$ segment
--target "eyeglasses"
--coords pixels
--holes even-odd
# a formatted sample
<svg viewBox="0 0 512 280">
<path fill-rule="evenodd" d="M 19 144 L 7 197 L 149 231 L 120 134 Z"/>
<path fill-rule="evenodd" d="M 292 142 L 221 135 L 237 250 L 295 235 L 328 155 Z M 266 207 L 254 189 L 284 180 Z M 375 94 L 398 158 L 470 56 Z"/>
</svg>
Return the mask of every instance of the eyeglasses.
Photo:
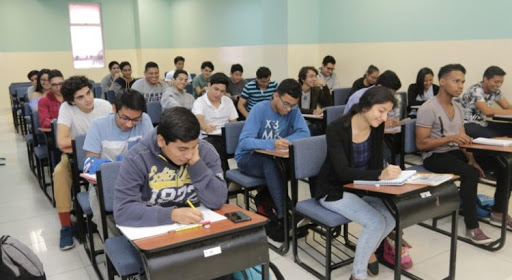
<svg viewBox="0 0 512 280">
<path fill-rule="evenodd" d="M 52 82 L 51 87 L 61 87 L 63 83 L 53 83 Z"/>
<path fill-rule="evenodd" d="M 298 104 L 297 103 L 293 105 L 285 101 L 280 97 L 282 96 L 279 96 L 279 98 L 283 104 L 284 107 L 287 108 L 291 109 L 292 110 L 298 107 Z"/>
<path fill-rule="evenodd" d="M 141 121 L 142 117 L 142 115 L 136 118 L 130 118 L 126 116 L 122 115 L 121 116 L 118 112 L 117 114 L 119 117 L 121 121 L 126 122 L 131 122 L 135 124 Z"/>
</svg>

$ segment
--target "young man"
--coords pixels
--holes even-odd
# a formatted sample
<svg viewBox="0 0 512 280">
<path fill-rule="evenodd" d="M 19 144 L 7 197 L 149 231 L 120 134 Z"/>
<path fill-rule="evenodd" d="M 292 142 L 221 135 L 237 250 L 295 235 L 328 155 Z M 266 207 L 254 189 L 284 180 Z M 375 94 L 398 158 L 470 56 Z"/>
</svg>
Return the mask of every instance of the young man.
<svg viewBox="0 0 512 280">
<path fill-rule="evenodd" d="M 318 68 L 319 72 L 318 76 L 320 80 L 326 83 L 331 92 L 336 88 L 340 88 L 340 84 L 336 74 L 335 71 L 334 73 L 336 61 L 333 56 L 328 55 L 326 56 L 325 56 L 322 62 L 322 67 Z"/>
<path fill-rule="evenodd" d="M 265 178 L 266 184 L 277 209 L 280 228 L 284 227 L 283 220 L 284 214 L 283 195 L 282 190 L 286 181 L 276 163 L 274 159 L 265 155 L 258 153 L 252 151 L 256 149 L 288 149 L 291 141 L 302 138 L 309 137 L 310 133 L 305 121 L 298 107 L 298 103 L 301 96 L 301 88 L 298 82 L 292 79 L 285 79 L 281 83 L 274 94 L 272 100 L 263 101 L 255 105 L 252 109 L 251 113 L 247 119 L 240 136 L 238 145 L 235 154 L 235 159 L 241 172 L 251 176 L 261 177 Z M 275 233 L 284 234 L 282 230 Z M 272 239 L 278 236 L 271 236 Z"/>
<path fill-rule="evenodd" d="M 64 80 L 62 73 L 58 70 L 54 69 L 49 72 L 50 91 L 46 95 L 39 100 L 38 104 L 39 126 L 42 128 L 50 128 L 52 120 L 58 118 L 59 114 L 59 109 L 64 99 L 61 92 L 61 88 Z"/>
<path fill-rule="evenodd" d="M 176 70 L 174 73 L 172 86 L 167 88 L 163 94 L 160 102 L 163 109 L 179 106 L 184 107 L 190 110 L 192 107 L 195 100 L 193 95 L 186 92 L 187 79 L 188 75 L 186 71 L 182 70 Z"/>
<path fill-rule="evenodd" d="M 453 98 L 459 97 L 462 93 L 465 80 L 465 68 L 459 64 L 449 64 L 441 68 L 438 75 L 440 89 L 438 95 L 424 103 L 418 110 L 416 128 L 416 146 L 423 151 L 423 165 L 432 172 L 443 173 L 452 173 L 460 176 L 461 181 L 460 188 L 460 194 L 466 228 L 466 234 L 475 244 L 487 244 L 493 241 L 479 227 L 476 213 L 477 201 L 477 188 L 479 177 L 483 175 L 483 171 L 475 160 L 472 154 L 457 146 L 471 143 L 471 138 L 466 134 L 463 123 L 464 116 L 462 107 L 458 102 L 454 102 Z M 495 210 L 502 209 L 504 197 L 503 191 L 499 188 L 496 193 L 496 203 Z"/>
<path fill-rule="evenodd" d="M 117 94 L 123 90 L 128 89 L 130 89 L 137 79 L 135 79 L 132 75 L 132 70 L 131 65 L 128 61 L 124 61 L 120 63 L 121 74 L 115 81 L 114 79 L 113 88 L 114 92 Z"/>
<path fill-rule="evenodd" d="M 86 153 L 86 158 L 83 171 L 90 174 L 95 174 L 101 164 L 118 160 L 127 153 L 130 148 L 142 138 L 153 130 L 153 126 L 150 118 L 146 113 L 146 103 L 141 93 L 131 89 L 122 92 L 116 96 L 113 106 L 113 113 L 93 120 L 88 131 L 83 148 Z M 89 190 L 89 197 L 91 208 L 93 211 L 93 220 L 99 228 L 101 227 L 100 216 L 100 211 L 96 187 L 91 184 Z M 100 228 L 99 232 L 102 232 Z"/>
<path fill-rule="evenodd" d="M 206 92 L 209 80 L 211 75 L 214 70 L 214 65 L 209 61 L 204 61 L 201 65 L 201 74 L 196 76 L 193 80 L 192 83 L 194 91 L 194 97 L 196 98 L 200 96 L 204 93 Z"/>
<path fill-rule="evenodd" d="M 238 64 L 233 64 L 230 71 L 231 75 L 228 86 L 226 90 L 228 96 L 234 98 L 238 99 L 238 96 L 242 93 L 243 89 L 246 84 L 246 82 L 243 78 L 243 69 L 242 65 Z"/>
<path fill-rule="evenodd" d="M 62 83 L 61 91 L 65 102 L 61 104 L 58 116 L 57 139 L 57 145 L 61 150 L 70 148 L 73 140 L 77 135 L 86 134 L 93 119 L 109 114 L 112 110 L 111 104 L 108 101 L 100 99 L 95 99 L 91 90 L 92 86 L 87 77 L 83 76 L 73 76 L 66 80 Z M 58 213 L 62 228 L 60 232 L 60 250 L 66 250 L 74 246 L 70 217 L 71 205 L 71 193 L 72 177 L 71 168 L 68 157 L 66 153 L 62 153 L 61 160 L 56 166 L 53 174 L 54 186 L 54 197 Z"/>
<path fill-rule="evenodd" d="M 167 83 L 170 88 L 173 84 L 174 74 L 177 70 L 184 70 L 184 68 L 185 58 L 181 56 L 178 56 L 174 58 L 174 61 L 175 69 L 170 71 L 166 73 L 165 78 L 165 82 L 167 82 Z M 192 82 L 192 79 L 190 74 L 188 74 L 188 77 L 187 84 Z"/>
<path fill-rule="evenodd" d="M 37 86 L 37 80 L 39 72 L 38 70 L 31 70 L 27 75 L 27 77 L 31 83 L 31 85 L 27 90 L 27 96 L 30 98 L 33 93 L 34 93 Z"/>
<path fill-rule="evenodd" d="M 324 82 L 317 78 L 318 72 L 314 67 L 307 66 L 300 69 L 298 76 L 298 80 L 301 87 L 302 94 L 299 100 L 299 106 L 301 113 L 319 115 L 323 114 L 323 107 L 332 106 L 332 99 L 329 88 Z M 312 135 L 319 135 L 324 133 L 323 122 L 320 121 L 308 122 L 308 126 Z"/>
<path fill-rule="evenodd" d="M 120 77 L 120 72 L 121 72 L 119 63 L 116 61 L 111 61 L 108 65 L 110 73 L 108 74 L 103 78 L 102 79 L 100 83 L 101 83 L 102 93 L 105 94 L 105 92 L 109 90 L 113 90 L 114 86 L 114 81 L 118 78 Z"/>
<path fill-rule="evenodd" d="M 498 114 L 512 114 L 512 106 L 503 95 L 500 89 L 503 83 L 506 73 L 500 68 L 496 66 L 491 66 L 485 70 L 482 81 L 470 87 L 460 98 L 461 104 L 464 109 L 464 120 L 466 133 L 473 138 L 482 137 L 490 138 L 494 137 L 505 136 L 512 137 L 512 124 L 499 122 L 487 122 L 484 117 L 492 117 Z M 492 104 L 494 100 L 501 108 L 492 108 Z"/>
<path fill-rule="evenodd" d="M 277 82 L 271 80 L 271 72 L 269 68 L 265 67 L 260 67 L 256 73 L 256 79 L 250 82 L 245 85 L 239 99 L 237 106 L 238 110 L 242 114 L 244 118 L 247 118 L 253 106 L 262 101 L 270 100 L 276 91 L 278 84 Z"/>
<path fill-rule="evenodd" d="M 145 78 L 139 79 L 133 83 L 131 88 L 143 94 L 146 101 L 146 103 L 153 102 L 159 102 L 161 98 L 163 93 L 167 89 L 167 84 L 160 79 L 159 74 L 159 69 L 158 65 L 154 62 L 148 62 L 145 66 L 145 70 L 144 72 Z"/>
<path fill-rule="evenodd" d="M 116 223 L 120 225 L 136 227 L 153 226 L 175 223 L 186 224 L 198 223 L 202 217 L 201 211 L 188 207 L 187 200 L 195 204 L 200 203 L 211 209 L 218 209 L 224 204 L 227 198 L 227 188 L 222 171 L 219 157 L 213 146 L 206 141 L 198 140 L 200 129 L 199 123 L 193 113 L 182 107 L 174 107 L 163 111 L 161 120 L 157 128 L 128 151 L 121 166 L 120 175 L 115 185 L 114 198 L 114 215 Z"/>
<path fill-rule="evenodd" d="M 223 172 L 226 172 L 229 168 L 227 160 L 225 156 L 225 145 L 221 135 L 221 128 L 225 126 L 226 123 L 237 121 L 238 114 L 234 105 L 230 98 L 225 95 L 229 82 L 229 78 L 223 73 L 218 72 L 211 76 L 209 84 L 209 88 L 205 95 L 198 98 L 194 103 L 192 111 L 196 116 L 200 124 L 201 132 L 207 136 L 203 139 L 212 144 L 220 155 Z"/>
</svg>

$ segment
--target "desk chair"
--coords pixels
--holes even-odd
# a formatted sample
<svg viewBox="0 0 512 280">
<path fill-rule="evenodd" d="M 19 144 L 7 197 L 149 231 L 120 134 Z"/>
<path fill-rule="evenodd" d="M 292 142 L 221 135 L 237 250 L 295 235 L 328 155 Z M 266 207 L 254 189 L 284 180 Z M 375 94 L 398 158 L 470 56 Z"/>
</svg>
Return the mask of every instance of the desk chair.
<svg viewBox="0 0 512 280">
<path fill-rule="evenodd" d="M 417 153 L 418 151 L 416 144 L 415 130 L 416 128 L 416 119 L 412 119 L 403 122 L 401 128 L 402 134 L 401 132 L 402 140 L 401 138 L 400 165 L 401 169 L 405 169 L 405 155 L 408 154 Z M 415 166 L 408 167 L 407 170 L 415 170 L 419 172 L 432 173 L 422 166 L 424 165 L 413 165 Z"/>
<path fill-rule="evenodd" d="M 402 91 L 397 93 L 398 94 L 401 96 L 400 119 L 401 120 L 407 117 L 407 103 L 408 105 L 407 97 L 407 93 Z"/>
<path fill-rule="evenodd" d="M 50 195 L 46 190 L 48 186 L 52 186 L 52 183 L 46 184 L 46 177 L 45 166 L 49 166 L 49 158 L 47 145 L 46 145 L 44 136 L 40 130 L 39 132 L 39 117 L 37 111 L 33 111 L 31 121 L 32 130 L 33 146 L 33 151 L 35 158 L 37 178 L 41 189 L 52 204 L 53 206 L 53 188 Z M 53 180 L 50 173 L 50 180 Z"/>
<path fill-rule="evenodd" d="M 37 176 L 36 172 L 36 168 L 34 156 L 34 147 L 33 143 L 34 139 L 33 140 L 34 135 L 32 132 L 31 120 L 32 116 L 32 111 L 28 103 L 24 103 L 24 110 L 23 110 L 25 121 L 25 127 L 26 133 L 24 134 L 27 150 L 29 165 L 30 169 L 35 176 Z"/>
<path fill-rule="evenodd" d="M 102 254 L 104 250 L 95 250 L 94 237 L 94 232 L 92 218 L 93 213 L 90 204 L 88 191 L 81 191 L 80 186 L 82 180 L 79 175 L 82 171 L 85 158 L 85 152 L 83 149 L 86 135 L 77 135 L 73 141 L 72 139 L 73 159 L 71 162 L 72 178 L 73 178 L 72 193 L 75 198 L 74 202 L 80 239 L 83 241 L 84 248 L 99 279 L 103 279 L 99 270 L 96 260 L 96 256 Z M 86 230 L 86 234 L 84 237 L 84 224 Z"/>
<path fill-rule="evenodd" d="M 188 93 L 193 94 L 194 90 L 193 85 L 191 83 L 187 83 L 186 88 L 185 86 L 185 91 Z"/>
<path fill-rule="evenodd" d="M 342 117 L 344 112 L 345 108 L 346 105 L 337 105 L 335 106 L 330 106 L 323 108 L 325 109 L 324 113 L 324 117 L 325 123 L 326 121 L 325 127 L 333 121 L 337 119 Z"/>
<path fill-rule="evenodd" d="M 26 87 L 27 89 L 31 86 L 31 82 L 18 82 L 14 83 L 9 84 L 9 92 L 13 117 L 13 121 L 14 127 L 17 134 L 19 131 L 19 123 L 18 114 L 20 110 L 21 105 L 18 98 L 17 97 L 16 89 Z"/>
<path fill-rule="evenodd" d="M 147 113 L 149 116 L 152 122 L 153 126 L 155 126 L 156 127 L 159 123 L 162 111 L 162 107 L 160 102 L 151 102 L 147 103 Z"/>
<path fill-rule="evenodd" d="M 349 241 L 348 236 L 348 225 L 351 221 L 344 217 L 323 207 L 315 198 L 311 198 L 297 202 L 298 198 L 298 181 L 317 176 L 320 171 L 327 156 L 327 145 L 325 135 L 321 135 L 297 140 L 294 141 L 290 147 L 290 156 L 292 176 L 292 185 L 291 189 L 292 197 L 292 204 L 296 204 L 292 211 L 293 241 L 292 245 L 295 262 L 319 279 L 330 279 L 331 271 L 342 266 L 352 263 L 353 257 L 340 250 L 338 254 L 344 254 L 346 259 L 340 258 L 340 262 L 332 264 L 332 248 L 333 239 L 338 233 L 342 225 L 343 227 L 344 243 L 340 243 L 351 250 L 355 251 L 355 244 Z M 325 239 L 325 260 L 324 264 L 325 270 L 324 275 L 305 263 L 300 259 L 298 254 L 297 227 L 297 214 L 301 215 L 311 220 L 313 224 L 315 232 L 321 232 Z M 319 226 L 321 230 L 316 229 Z"/>
<path fill-rule="evenodd" d="M 102 92 L 103 94 L 102 90 L 101 83 L 94 83 L 92 89 L 92 90 L 94 94 L 94 98 L 100 98 L 101 100 L 102 96 Z"/>
<path fill-rule="evenodd" d="M 113 280 L 115 272 L 123 279 L 129 276 L 138 274 L 143 268 L 141 258 L 138 251 L 129 241 L 125 236 L 108 237 L 107 215 L 113 215 L 114 191 L 114 187 L 120 170 L 121 162 L 106 163 L 101 165 L 100 169 L 97 173 L 97 182 L 102 226 L 104 241 L 104 249 L 106 257 L 108 280 Z"/>
<path fill-rule="evenodd" d="M 350 93 L 351 88 L 337 88 L 333 90 L 333 104 L 334 106 L 339 105 L 344 105 L 347 103 Z"/>
<path fill-rule="evenodd" d="M 17 110 L 16 110 L 18 126 L 23 136 L 25 132 L 23 129 L 24 124 L 25 126 L 25 121 L 24 117 L 23 112 L 24 103 L 28 103 L 29 102 L 28 93 L 27 95 L 28 86 L 17 86 L 15 90 L 15 98 L 17 106 L 16 105 Z"/>
<path fill-rule="evenodd" d="M 115 101 L 115 92 L 113 90 L 109 90 L 105 92 L 105 99 L 111 103 L 112 105 Z"/>
</svg>

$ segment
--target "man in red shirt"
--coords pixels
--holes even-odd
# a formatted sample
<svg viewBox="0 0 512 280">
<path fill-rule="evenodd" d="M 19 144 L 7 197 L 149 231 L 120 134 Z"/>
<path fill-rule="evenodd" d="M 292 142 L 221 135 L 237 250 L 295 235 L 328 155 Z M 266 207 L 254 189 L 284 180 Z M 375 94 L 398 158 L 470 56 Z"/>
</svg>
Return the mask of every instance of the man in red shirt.
<svg viewBox="0 0 512 280">
<path fill-rule="evenodd" d="M 55 69 L 50 71 L 49 76 L 50 85 L 51 87 L 49 92 L 45 96 L 40 99 L 38 103 L 39 125 L 42 128 L 50 128 L 52 120 L 58 118 L 59 109 L 61 104 L 64 100 L 62 95 L 60 91 L 63 81 L 64 81 L 62 73 L 59 70 Z"/>
</svg>

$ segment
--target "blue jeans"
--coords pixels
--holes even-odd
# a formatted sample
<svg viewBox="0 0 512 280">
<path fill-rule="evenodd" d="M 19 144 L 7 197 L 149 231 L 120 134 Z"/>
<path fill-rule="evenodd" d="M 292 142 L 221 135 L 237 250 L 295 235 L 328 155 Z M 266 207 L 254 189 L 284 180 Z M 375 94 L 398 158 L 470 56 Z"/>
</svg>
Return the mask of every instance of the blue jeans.
<svg viewBox="0 0 512 280">
<path fill-rule="evenodd" d="M 367 279 L 367 267 L 371 254 L 375 252 L 379 245 L 388 234 L 392 231 L 395 226 L 395 220 L 387 209 L 382 201 L 378 198 L 366 196 L 360 197 L 354 194 L 344 191 L 342 199 L 335 201 L 325 201 L 325 197 L 319 201 L 322 206 L 334 212 L 338 213 L 355 222 L 363 226 L 363 230 L 360 235 L 357 243 L 355 255 L 353 263 L 353 274 L 355 278 L 362 279 Z"/>
<path fill-rule="evenodd" d="M 285 181 L 279 168 L 274 159 L 264 155 L 253 152 L 241 157 L 237 163 L 239 170 L 246 175 L 264 178 L 268 189 L 277 209 L 278 218 L 283 218 L 284 209 L 283 200 L 283 190 Z"/>
</svg>

